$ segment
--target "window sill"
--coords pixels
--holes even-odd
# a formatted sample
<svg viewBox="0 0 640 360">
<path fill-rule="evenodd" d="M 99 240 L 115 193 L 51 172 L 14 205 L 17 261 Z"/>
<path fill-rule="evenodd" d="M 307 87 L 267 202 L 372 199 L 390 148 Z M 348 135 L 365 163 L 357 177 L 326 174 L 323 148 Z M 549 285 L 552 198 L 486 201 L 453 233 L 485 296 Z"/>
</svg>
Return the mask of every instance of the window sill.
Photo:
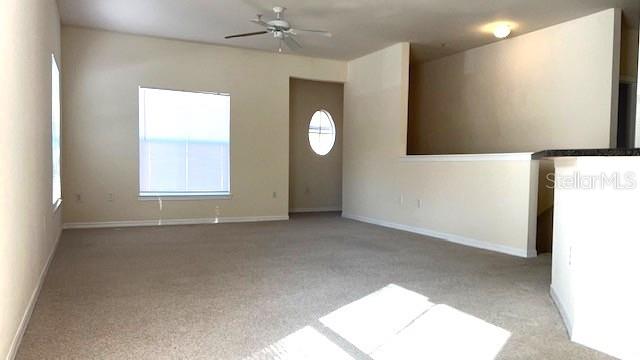
<svg viewBox="0 0 640 360">
<path fill-rule="evenodd" d="M 208 193 L 186 194 L 163 194 L 160 193 L 156 194 L 138 194 L 138 200 L 147 201 L 156 201 L 160 200 L 165 201 L 184 201 L 207 200 L 227 200 L 232 198 L 231 193 L 214 193 L 216 194 Z"/>
</svg>

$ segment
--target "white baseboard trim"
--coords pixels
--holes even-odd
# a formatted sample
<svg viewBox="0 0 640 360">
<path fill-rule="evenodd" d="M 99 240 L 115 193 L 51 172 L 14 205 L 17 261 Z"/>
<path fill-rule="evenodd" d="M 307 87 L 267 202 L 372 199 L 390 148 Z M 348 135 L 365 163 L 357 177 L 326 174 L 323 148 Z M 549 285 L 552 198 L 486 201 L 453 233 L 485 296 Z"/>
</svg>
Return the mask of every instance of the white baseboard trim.
<svg viewBox="0 0 640 360">
<path fill-rule="evenodd" d="M 289 210 L 289 213 L 301 213 L 322 212 L 335 212 L 340 211 L 343 209 L 340 207 L 335 206 L 331 207 L 325 207 L 303 208 L 293 208 Z"/>
<path fill-rule="evenodd" d="M 282 221 L 290 219 L 287 215 L 283 216 L 259 216 L 237 217 L 202 218 L 172 219 L 144 220 L 122 221 L 92 222 L 78 222 L 66 223 L 62 226 L 65 229 L 108 228 L 131 227 L 154 226 L 177 225 L 211 224 L 226 223 L 255 222 L 270 221 Z"/>
<path fill-rule="evenodd" d="M 572 337 L 572 323 L 565 308 L 559 298 L 552 284 L 550 287 L 550 296 L 562 319 L 569 338 L 570 340 Z"/>
<path fill-rule="evenodd" d="M 61 235 L 61 230 L 57 236 L 54 246 L 40 274 L 35 288 L 32 293 L 17 330 L 12 341 L 7 355 L 6 360 L 13 360 L 16 355 L 36 304 L 38 298 L 51 263 L 57 250 Z"/>
<path fill-rule="evenodd" d="M 401 224 L 372 218 L 352 214 L 343 212 L 342 216 L 346 218 L 404 231 L 415 233 L 463 245 L 507 254 L 520 257 L 536 257 L 537 254 L 535 250 L 520 249 L 508 246 L 497 244 L 487 242 L 458 235 L 446 233 L 429 229 Z"/>
</svg>

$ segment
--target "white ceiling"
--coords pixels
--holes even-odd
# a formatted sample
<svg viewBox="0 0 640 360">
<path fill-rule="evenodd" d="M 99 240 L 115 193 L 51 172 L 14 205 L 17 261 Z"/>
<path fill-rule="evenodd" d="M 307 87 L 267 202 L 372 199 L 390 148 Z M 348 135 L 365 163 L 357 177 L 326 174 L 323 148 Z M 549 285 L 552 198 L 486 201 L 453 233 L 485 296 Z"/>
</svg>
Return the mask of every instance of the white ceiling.
<svg viewBox="0 0 640 360">
<path fill-rule="evenodd" d="M 272 5 L 287 6 L 286 19 L 296 27 L 325 29 L 334 33 L 332 38 L 302 34 L 297 39 L 304 47 L 296 53 L 317 57 L 341 59 L 352 59 L 401 41 L 412 42 L 412 55 L 421 60 L 431 59 L 479 46 L 497 40 L 478 29 L 483 25 L 496 20 L 510 20 L 518 24 L 513 36 L 586 15 L 611 7 L 622 8 L 626 25 L 637 27 L 640 22 L 640 0 L 341 0 L 58 0 L 63 24 L 81 26 L 130 33 L 273 51 L 277 48 L 276 41 L 267 34 L 254 37 L 225 40 L 224 35 L 262 30 L 259 26 L 249 22 L 259 12 L 270 18 Z"/>
</svg>

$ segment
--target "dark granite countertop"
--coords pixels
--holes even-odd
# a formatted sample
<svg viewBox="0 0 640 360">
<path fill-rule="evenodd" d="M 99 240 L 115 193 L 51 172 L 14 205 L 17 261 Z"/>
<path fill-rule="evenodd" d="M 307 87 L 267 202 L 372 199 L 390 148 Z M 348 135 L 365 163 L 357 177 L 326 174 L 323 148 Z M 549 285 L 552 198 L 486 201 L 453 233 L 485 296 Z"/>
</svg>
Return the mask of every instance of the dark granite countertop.
<svg viewBox="0 0 640 360">
<path fill-rule="evenodd" d="M 598 156 L 640 156 L 640 148 L 615 148 L 611 149 L 575 149 L 553 150 L 545 150 L 533 153 L 531 158 L 534 160 L 538 160 L 547 158 L 564 157 L 575 157 Z"/>
</svg>

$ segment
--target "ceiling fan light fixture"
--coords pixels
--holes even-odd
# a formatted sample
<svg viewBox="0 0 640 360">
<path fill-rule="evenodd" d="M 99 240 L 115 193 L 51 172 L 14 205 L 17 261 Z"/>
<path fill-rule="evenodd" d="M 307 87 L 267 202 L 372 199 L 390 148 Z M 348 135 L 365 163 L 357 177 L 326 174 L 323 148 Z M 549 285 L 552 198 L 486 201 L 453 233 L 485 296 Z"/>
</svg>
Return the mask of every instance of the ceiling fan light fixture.
<svg viewBox="0 0 640 360">
<path fill-rule="evenodd" d="M 509 36 L 511 32 L 511 27 L 509 24 L 503 23 L 501 24 L 497 24 L 494 30 L 493 29 L 493 34 L 496 38 L 501 39 L 503 39 Z"/>
<path fill-rule="evenodd" d="M 508 20 L 499 20 L 493 22 L 487 23 L 479 27 L 476 31 L 487 34 L 490 34 L 496 38 L 500 39 L 504 39 L 508 37 L 512 32 L 520 27 L 520 24 L 516 22 Z"/>
</svg>

